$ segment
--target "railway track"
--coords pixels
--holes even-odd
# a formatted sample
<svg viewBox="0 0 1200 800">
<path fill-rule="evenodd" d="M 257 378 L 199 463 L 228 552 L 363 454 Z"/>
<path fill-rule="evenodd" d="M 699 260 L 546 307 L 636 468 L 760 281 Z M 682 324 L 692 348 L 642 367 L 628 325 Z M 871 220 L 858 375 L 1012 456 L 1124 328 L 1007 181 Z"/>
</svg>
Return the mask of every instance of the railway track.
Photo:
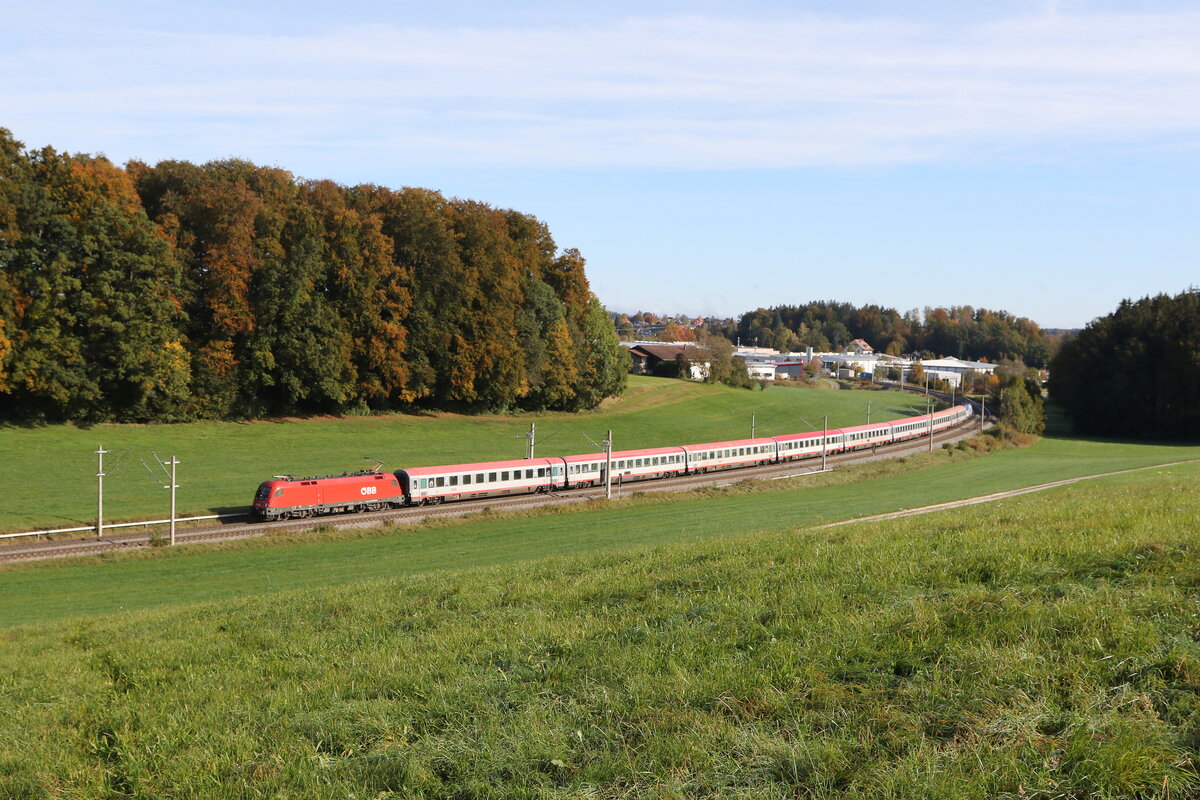
<svg viewBox="0 0 1200 800">
<path fill-rule="evenodd" d="M 350 529 L 415 524 L 429 519 L 465 516 L 488 509 L 495 511 L 520 510 L 597 500 L 606 497 L 603 487 L 580 490 L 461 501 L 440 505 L 272 522 L 227 523 L 177 530 L 176 544 L 190 544 L 239 540 L 283 533 L 296 533 L 324 528 Z M 793 462 L 688 475 L 671 478 L 612 485 L 614 499 L 633 493 L 685 491 L 705 486 L 729 485 L 748 480 L 781 479 L 821 473 L 821 459 L 817 457 Z M 102 539 L 89 538 L 0 545 L 0 563 L 100 555 L 151 546 L 158 536 L 148 532 L 112 534 Z M 929 438 L 921 438 L 870 450 L 863 450 L 826 457 L 827 466 L 851 464 L 904 456 L 929 450 Z M 934 434 L 934 445 L 938 446 L 968 438 L 979 431 L 977 422 L 972 419 L 963 425 Z"/>
</svg>

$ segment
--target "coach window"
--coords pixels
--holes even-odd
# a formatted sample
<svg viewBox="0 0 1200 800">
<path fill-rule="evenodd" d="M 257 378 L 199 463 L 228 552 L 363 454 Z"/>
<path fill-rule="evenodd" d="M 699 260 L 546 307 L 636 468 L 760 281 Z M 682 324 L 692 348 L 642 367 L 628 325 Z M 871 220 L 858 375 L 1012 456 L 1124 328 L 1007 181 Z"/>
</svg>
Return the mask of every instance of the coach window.
<svg viewBox="0 0 1200 800">
<path fill-rule="evenodd" d="M 424 489 L 428 488 L 428 478 L 420 478 L 420 489 Z"/>
<path fill-rule="evenodd" d="M 436 480 L 436 487 L 444 487 L 445 483 L 445 477 L 438 477 Z"/>
<path fill-rule="evenodd" d="M 488 480 L 490 482 L 495 482 L 497 479 L 497 473 L 493 472 L 492 472 L 487 475 L 489 475 Z"/>
<path fill-rule="evenodd" d="M 463 476 L 463 485 L 470 485 L 472 482 L 472 474 L 467 474 Z"/>
<path fill-rule="evenodd" d="M 458 476 L 456 475 L 450 477 L 450 486 L 457 486 L 458 484 Z"/>
<path fill-rule="evenodd" d="M 508 481 L 510 476 L 510 471 L 501 471 L 501 481 Z"/>
<path fill-rule="evenodd" d="M 475 477 L 475 483 L 484 483 L 484 473 L 478 473 Z"/>
<path fill-rule="evenodd" d="M 539 468 L 538 471 L 538 477 L 545 477 L 545 468 Z"/>
</svg>

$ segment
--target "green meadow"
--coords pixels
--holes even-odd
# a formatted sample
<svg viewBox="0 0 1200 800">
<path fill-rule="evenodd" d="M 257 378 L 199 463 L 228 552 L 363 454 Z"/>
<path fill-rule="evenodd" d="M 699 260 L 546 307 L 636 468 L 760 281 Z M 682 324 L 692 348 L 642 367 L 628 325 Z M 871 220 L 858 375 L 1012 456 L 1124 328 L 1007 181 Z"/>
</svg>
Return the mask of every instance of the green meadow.
<svg viewBox="0 0 1200 800">
<path fill-rule="evenodd" d="M 243 510 L 261 481 L 275 474 L 330 474 L 370 467 L 377 458 L 387 468 L 525 457 L 529 424 L 537 424 L 538 455 L 590 452 L 611 428 L 617 450 L 750 437 L 752 413 L 756 413 L 759 436 L 819 429 L 826 414 L 831 428 L 865 422 L 869 405 L 873 422 L 924 412 L 922 398 L 895 392 L 858 392 L 768 388 L 765 392 L 631 376 L 628 391 L 591 413 L 506 416 L 402 415 L 169 425 L 127 425 L 0 427 L 0 484 L 6 488 L 0 510 L 0 532 L 80 526 L 95 523 L 97 449 L 101 445 L 112 453 L 106 457 L 105 521 L 162 518 L 167 514 L 168 496 L 141 464 L 144 460 L 157 470 L 152 454 L 178 457 L 179 511 L 180 516 Z"/>
<path fill-rule="evenodd" d="M 816 529 L 814 523 L 1066 476 L 1196 457 L 1197 449 L 1046 440 L 1033 447 L 980 457 L 959 449 L 794 481 L 827 481 L 802 489 L 781 481 L 676 496 L 628 498 L 611 511 L 530 515 L 356 537 L 326 532 L 308 544 L 260 543 L 233 550 L 181 549 L 100 563 L 25 567 L 0 571 L 4 609 L 24 601 L 25 626 L 6 618 L 0 637 L 0 796 L 18 798 L 408 798 L 1184 798 L 1200 793 L 1196 754 L 1200 724 L 1200 466 L 1188 464 L 1114 476 L 993 503 L 895 521 Z"/>
<path fill-rule="evenodd" d="M 0 797 L 24 800 L 138 798 L 955 798 L 1183 798 L 1200 796 L 1200 447 L 1093 441 L 1051 436 L 1029 447 L 994 451 L 969 443 L 895 460 L 680 493 L 625 492 L 619 500 L 363 531 L 337 530 L 0 568 Z M 710 440 L 734 435 L 757 407 L 764 432 L 809 401 L 831 415 L 904 414 L 903 399 L 865 392 L 771 391 L 753 394 L 671 382 L 635 381 L 627 395 L 600 414 L 565 418 L 375 418 L 181 427 L 3 430 L 63 445 L 74 436 L 220 433 L 278 430 L 271 457 L 300 456 L 318 438 L 350 459 L 366 426 L 411 426 L 426 448 L 492 442 L 500 458 L 531 419 L 552 443 L 593 425 L 667 442 L 682 429 L 681 412 Z M 1120 473 L 1001 501 L 896 520 L 822 528 L 821 524 L 1100 473 Z M 216 447 L 245 469 L 256 457 L 229 440 Z"/>
<path fill-rule="evenodd" d="M 964 447 L 781 480 L 755 481 L 682 493 L 645 494 L 627 491 L 615 504 L 592 503 L 510 515 L 490 513 L 408 527 L 354 531 L 324 530 L 214 546 L 190 546 L 93 559 L 0 568 L 0 626 L 39 623 L 81 616 L 191 604 L 261 594 L 266 602 L 279 592 L 468 567 L 515 564 L 549 557 L 701 541 L 825 523 L 977 496 L 1060 480 L 1200 458 L 1200 447 L 1119 444 L 1050 438 L 1028 448 L 999 451 L 983 457 Z M 812 470 L 815 465 L 801 464 L 797 471 Z"/>
</svg>

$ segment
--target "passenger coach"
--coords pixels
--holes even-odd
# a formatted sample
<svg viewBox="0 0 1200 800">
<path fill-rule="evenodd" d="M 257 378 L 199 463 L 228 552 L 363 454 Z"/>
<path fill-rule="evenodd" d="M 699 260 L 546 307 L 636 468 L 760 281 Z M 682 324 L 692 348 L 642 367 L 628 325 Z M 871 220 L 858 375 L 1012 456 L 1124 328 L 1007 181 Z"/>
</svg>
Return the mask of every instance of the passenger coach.
<svg viewBox="0 0 1200 800">
<path fill-rule="evenodd" d="M 769 437 L 602 453 L 593 453 L 558 457 L 408 468 L 385 474 L 373 471 L 318 478 L 297 479 L 282 475 L 261 484 L 253 502 L 253 514 L 266 519 L 296 518 L 343 511 L 364 511 L 384 508 L 597 486 L 605 482 L 607 465 L 611 463 L 612 478 L 624 481 L 638 481 L 796 460 L 914 439 L 952 427 L 973 417 L 970 405 L 962 405 L 929 414 L 866 425 Z"/>
<path fill-rule="evenodd" d="M 562 460 L 543 458 L 402 469 L 394 473 L 406 501 L 411 505 L 434 504 L 448 501 L 548 491 L 563 480 Z"/>
</svg>

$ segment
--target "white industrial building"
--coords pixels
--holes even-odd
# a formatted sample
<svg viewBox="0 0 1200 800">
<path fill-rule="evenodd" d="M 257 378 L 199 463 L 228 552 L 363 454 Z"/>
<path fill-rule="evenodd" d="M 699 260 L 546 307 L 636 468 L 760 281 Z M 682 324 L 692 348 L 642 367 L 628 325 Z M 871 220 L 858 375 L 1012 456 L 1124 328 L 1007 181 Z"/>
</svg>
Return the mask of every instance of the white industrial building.
<svg viewBox="0 0 1200 800">
<path fill-rule="evenodd" d="M 823 370 L 840 377 L 851 377 L 862 375 L 884 377 L 890 369 L 900 370 L 904 381 L 911 381 L 914 367 L 919 363 L 930 379 L 944 380 L 956 387 L 961 386 L 965 375 L 969 373 L 992 374 L 996 368 L 994 364 L 953 358 L 914 360 L 873 352 L 863 343 L 847 352 L 837 353 L 818 353 L 809 348 L 804 353 L 783 353 L 767 348 L 735 347 L 734 356 L 743 360 L 752 378 L 765 380 L 784 379 L 795 379 L 808 373 L 808 365 L 815 359 L 819 360 Z"/>
</svg>

